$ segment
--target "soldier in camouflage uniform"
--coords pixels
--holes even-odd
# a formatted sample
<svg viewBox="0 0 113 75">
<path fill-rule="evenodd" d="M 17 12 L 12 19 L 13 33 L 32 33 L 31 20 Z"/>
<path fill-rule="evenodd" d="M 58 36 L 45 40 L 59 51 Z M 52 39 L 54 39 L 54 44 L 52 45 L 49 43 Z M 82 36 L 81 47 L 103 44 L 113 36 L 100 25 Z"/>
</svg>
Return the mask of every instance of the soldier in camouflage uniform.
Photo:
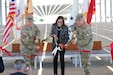
<svg viewBox="0 0 113 75">
<path fill-rule="evenodd" d="M 35 40 L 39 39 L 40 37 L 40 32 L 38 28 L 34 23 L 33 25 L 33 16 L 31 14 L 27 14 L 25 18 L 25 24 L 22 28 L 21 33 L 21 42 L 20 46 L 21 44 L 20 49 L 22 54 L 25 55 L 27 55 L 25 56 L 24 57 L 24 58 L 26 62 L 26 66 L 31 66 L 33 64 L 34 58 L 30 58 L 26 57 L 27 56 L 30 56 L 35 53 L 36 49 L 39 49 L 39 46 L 36 46 Z"/>
<path fill-rule="evenodd" d="M 90 63 L 91 59 L 90 58 L 92 49 L 93 43 L 92 37 L 93 39 L 91 27 L 86 23 L 82 14 L 78 14 L 76 17 L 75 23 L 72 27 L 72 32 L 75 33 L 76 33 L 77 38 L 77 42 L 76 43 L 80 51 L 81 57 L 82 65 L 84 69 L 85 75 L 90 75 L 90 71 L 91 67 L 90 68 L 91 62 Z"/>
</svg>

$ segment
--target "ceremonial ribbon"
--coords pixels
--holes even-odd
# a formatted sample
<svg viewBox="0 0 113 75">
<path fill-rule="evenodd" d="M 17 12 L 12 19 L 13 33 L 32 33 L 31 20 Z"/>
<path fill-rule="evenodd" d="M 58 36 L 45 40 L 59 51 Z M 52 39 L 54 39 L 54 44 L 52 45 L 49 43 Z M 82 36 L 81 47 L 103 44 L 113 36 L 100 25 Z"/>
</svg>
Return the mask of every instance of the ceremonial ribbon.
<svg viewBox="0 0 113 75">
<path fill-rule="evenodd" d="M 0 51 L 1 50 L 7 54 L 5 55 L 12 56 L 24 56 L 28 58 L 33 58 L 34 56 L 38 56 L 40 54 L 32 54 L 31 56 L 18 54 L 11 54 L 8 50 L 4 49 L 1 45 L 0 47 Z"/>
</svg>

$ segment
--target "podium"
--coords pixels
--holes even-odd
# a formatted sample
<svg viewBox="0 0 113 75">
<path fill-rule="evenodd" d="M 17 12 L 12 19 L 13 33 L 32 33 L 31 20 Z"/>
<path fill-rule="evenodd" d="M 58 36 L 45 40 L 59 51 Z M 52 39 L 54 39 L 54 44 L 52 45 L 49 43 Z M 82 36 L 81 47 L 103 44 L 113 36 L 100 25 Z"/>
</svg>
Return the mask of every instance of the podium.
<svg viewBox="0 0 113 75">
<path fill-rule="evenodd" d="M 20 52 L 20 43 L 15 43 L 13 44 L 12 45 L 12 52 Z"/>
</svg>

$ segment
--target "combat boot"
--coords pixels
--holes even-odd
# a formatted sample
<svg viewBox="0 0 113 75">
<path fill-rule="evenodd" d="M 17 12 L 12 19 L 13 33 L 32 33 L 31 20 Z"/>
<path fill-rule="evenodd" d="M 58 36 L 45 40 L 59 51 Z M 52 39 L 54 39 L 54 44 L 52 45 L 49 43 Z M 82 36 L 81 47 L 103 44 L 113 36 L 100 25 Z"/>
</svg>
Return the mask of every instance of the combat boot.
<svg viewBox="0 0 113 75">
<path fill-rule="evenodd" d="M 86 72 L 85 75 L 90 75 L 90 72 Z"/>
</svg>

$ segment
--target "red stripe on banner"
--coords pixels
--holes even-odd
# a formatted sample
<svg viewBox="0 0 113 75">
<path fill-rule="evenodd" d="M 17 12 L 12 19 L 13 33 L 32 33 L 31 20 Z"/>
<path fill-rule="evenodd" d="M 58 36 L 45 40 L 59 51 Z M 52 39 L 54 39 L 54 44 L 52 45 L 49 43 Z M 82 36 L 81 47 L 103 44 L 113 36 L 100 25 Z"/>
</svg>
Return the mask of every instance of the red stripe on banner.
<svg viewBox="0 0 113 75">
<path fill-rule="evenodd" d="M 6 45 L 9 37 L 9 33 L 4 40 L 4 42 Z"/>
<path fill-rule="evenodd" d="M 15 3 L 11 3 L 10 6 L 15 6 Z"/>
<path fill-rule="evenodd" d="M 15 11 L 13 11 L 8 13 L 11 15 L 15 14 Z"/>
<path fill-rule="evenodd" d="M 17 9 L 15 8 L 10 8 L 10 10 L 15 11 Z"/>
</svg>

